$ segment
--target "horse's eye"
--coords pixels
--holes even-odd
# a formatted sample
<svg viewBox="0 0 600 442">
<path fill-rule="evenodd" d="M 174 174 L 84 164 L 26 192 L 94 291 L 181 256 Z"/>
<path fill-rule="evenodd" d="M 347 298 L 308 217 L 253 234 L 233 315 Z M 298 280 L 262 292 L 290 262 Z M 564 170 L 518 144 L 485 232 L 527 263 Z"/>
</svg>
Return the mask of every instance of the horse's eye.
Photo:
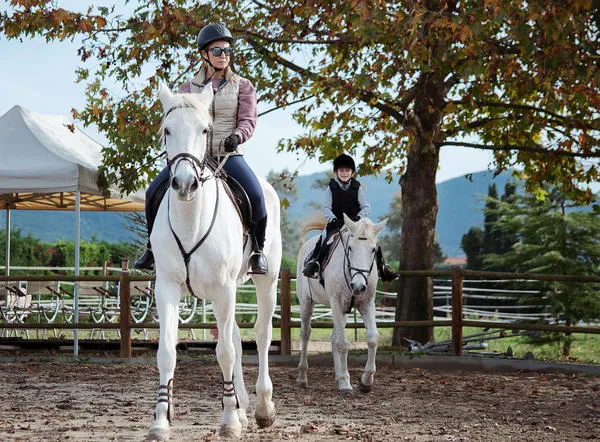
<svg viewBox="0 0 600 442">
<path fill-rule="evenodd" d="M 167 136 L 171 135 L 171 134 L 168 128 L 165 128 L 164 131 L 165 136 Z"/>
<path fill-rule="evenodd" d="M 209 131 L 208 128 L 206 128 L 201 132 L 204 134 L 208 134 Z"/>
<path fill-rule="evenodd" d="M 352 252 L 352 247 L 349 246 L 348 249 L 349 252 Z"/>
</svg>

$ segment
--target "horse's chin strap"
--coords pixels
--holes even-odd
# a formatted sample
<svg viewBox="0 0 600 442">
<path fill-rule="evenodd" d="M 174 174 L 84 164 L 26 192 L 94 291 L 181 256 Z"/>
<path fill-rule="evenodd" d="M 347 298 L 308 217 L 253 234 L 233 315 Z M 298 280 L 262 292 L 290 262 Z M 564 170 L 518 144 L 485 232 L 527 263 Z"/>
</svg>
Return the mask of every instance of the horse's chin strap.
<svg viewBox="0 0 600 442">
<path fill-rule="evenodd" d="M 215 204 L 211 222 L 207 230 L 200 240 L 195 245 L 189 252 L 186 252 L 179 237 L 173 229 L 170 218 L 170 191 L 167 196 L 168 212 L 167 216 L 170 229 L 175 239 L 181 254 L 184 260 L 186 271 L 186 285 L 191 295 L 196 296 L 190 284 L 189 265 L 192 255 L 204 242 L 210 233 L 215 223 L 219 201 L 219 182 L 215 180 L 216 192 Z"/>
</svg>

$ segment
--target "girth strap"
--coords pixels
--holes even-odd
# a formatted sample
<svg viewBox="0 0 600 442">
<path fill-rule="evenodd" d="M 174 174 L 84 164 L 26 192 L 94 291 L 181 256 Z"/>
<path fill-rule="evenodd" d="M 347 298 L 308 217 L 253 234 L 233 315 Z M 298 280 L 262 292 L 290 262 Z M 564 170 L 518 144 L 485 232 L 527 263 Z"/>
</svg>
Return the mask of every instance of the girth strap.
<svg viewBox="0 0 600 442">
<path fill-rule="evenodd" d="M 195 295 L 190 283 L 189 268 L 189 264 L 192 255 L 204 242 L 210 233 L 215 223 L 219 201 L 219 181 L 215 178 L 216 192 L 215 204 L 212 219 L 208 229 L 202 237 L 189 252 L 186 252 L 179 238 L 172 227 L 169 213 L 168 216 L 169 226 L 173 234 L 181 254 L 184 260 L 186 271 L 186 285 L 191 295 L 195 297 Z M 170 192 L 168 195 L 168 214 L 170 207 Z"/>
</svg>

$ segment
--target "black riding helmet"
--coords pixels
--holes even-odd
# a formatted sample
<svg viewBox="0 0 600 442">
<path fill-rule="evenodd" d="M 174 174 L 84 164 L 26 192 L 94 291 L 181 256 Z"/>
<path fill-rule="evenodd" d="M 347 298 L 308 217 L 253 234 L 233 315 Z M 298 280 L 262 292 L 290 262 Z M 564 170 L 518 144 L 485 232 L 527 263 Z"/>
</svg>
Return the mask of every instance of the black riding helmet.
<svg viewBox="0 0 600 442">
<path fill-rule="evenodd" d="M 346 154 L 342 154 L 335 158 L 333 164 L 333 168 L 334 172 L 338 170 L 340 168 L 346 168 L 350 169 L 354 172 L 356 171 L 355 164 L 355 163 L 352 157 Z"/>
<path fill-rule="evenodd" d="M 210 23 L 202 28 L 199 33 L 197 40 L 198 49 L 203 50 L 211 43 L 215 41 L 221 40 L 228 41 L 231 45 L 234 39 L 231 33 L 225 25 L 221 24 L 214 23 Z"/>
</svg>

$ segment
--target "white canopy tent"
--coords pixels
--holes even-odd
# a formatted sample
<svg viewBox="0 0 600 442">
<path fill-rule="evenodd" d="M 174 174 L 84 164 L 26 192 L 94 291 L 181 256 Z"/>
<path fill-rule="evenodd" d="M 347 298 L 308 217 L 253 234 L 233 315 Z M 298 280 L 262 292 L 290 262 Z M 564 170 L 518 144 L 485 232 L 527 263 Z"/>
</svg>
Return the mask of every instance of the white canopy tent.
<svg viewBox="0 0 600 442">
<path fill-rule="evenodd" d="M 80 210 L 105 211 L 144 211 L 144 195 L 140 193 L 129 196 L 125 199 L 121 198 L 118 188 L 111 188 L 109 197 L 105 198 L 96 183 L 98 167 L 102 158 L 102 146 L 75 127 L 69 117 L 62 115 L 44 115 L 30 112 L 16 105 L 0 118 L 0 208 L 6 209 L 6 275 L 10 270 L 10 210 L 75 210 L 75 275 L 79 273 Z M 78 316 L 78 284 L 75 288 L 75 321 Z M 75 354 L 78 354 L 77 329 L 75 329 Z"/>
</svg>

